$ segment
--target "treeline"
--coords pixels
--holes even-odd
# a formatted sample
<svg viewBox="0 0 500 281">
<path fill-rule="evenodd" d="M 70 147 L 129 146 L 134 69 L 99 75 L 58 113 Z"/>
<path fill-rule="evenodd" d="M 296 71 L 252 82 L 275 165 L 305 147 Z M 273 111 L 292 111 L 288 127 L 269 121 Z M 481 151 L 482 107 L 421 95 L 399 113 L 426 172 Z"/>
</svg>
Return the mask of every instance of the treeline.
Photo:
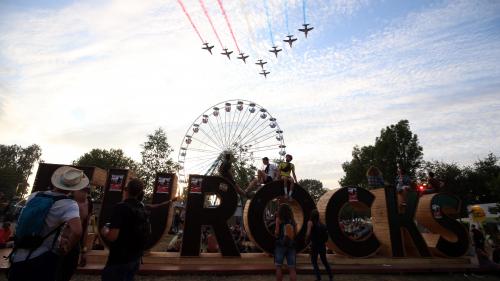
<svg viewBox="0 0 500 281">
<path fill-rule="evenodd" d="M 455 194 L 465 200 L 467 204 L 480 203 L 500 202 L 500 170 L 499 159 L 495 154 L 491 153 L 469 166 L 461 166 L 456 163 L 449 163 L 437 161 L 424 161 L 423 156 L 423 148 L 419 143 L 418 136 L 411 131 L 408 120 L 402 120 L 397 123 L 386 127 L 381 130 L 380 136 L 376 137 L 373 145 L 359 147 L 355 146 L 352 152 L 352 159 L 342 164 L 345 175 L 339 182 L 341 186 L 356 185 L 368 188 L 366 173 L 367 169 L 372 165 L 376 166 L 382 171 L 384 179 L 390 184 L 394 184 L 397 173 L 397 167 L 400 166 L 405 169 L 412 179 L 416 181 L 425 181 L 429 171 L 434 172 L 436 177 L 445 183 L 443 190 Z"/>
<path fill-rule="evenodd" d="M 161 172 L 175 172 L 179 165 L 172 159 L 171 154 L 173 150 L 167 139 L 165 131 L 160 127 L 151 134 L 147 135 L 147 139 L 142 145 L 141 158 L 140 162 L 135 161 L 124 153 L 122 149 L 102 149 L 96 148 L 84 154 L 72 162 L 73 165 L 88 166 L 95 166 L 103 169 L 118 168 L 129 169 L 133 170 L 136 176 L 140 178 L 146 183 L 147 188 L 146 192 L 151 194 L 156 173 Z M 29 187 L 27 183 L 28 178 L 31 174 L 34 166 L 37 162 L 44 162 L 41 160 L 42 150 L 38 145 L 35 144 L 25 148 L 17 145 L 0 145 L 0 191 L 3 195 L 3 199 L 7 199 L 16 195 L 22 197 L 27 193 Z"/>
</svg>

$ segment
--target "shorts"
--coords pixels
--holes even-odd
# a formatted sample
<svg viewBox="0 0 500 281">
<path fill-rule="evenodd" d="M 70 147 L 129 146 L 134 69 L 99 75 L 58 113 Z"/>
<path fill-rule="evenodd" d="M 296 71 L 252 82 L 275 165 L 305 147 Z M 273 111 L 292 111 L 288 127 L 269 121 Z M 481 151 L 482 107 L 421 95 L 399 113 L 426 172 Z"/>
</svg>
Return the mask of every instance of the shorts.
<svg viewBox="0 0 500 281">
<path fill-rule="evenodd" d="M 276 245 L 275 249 L 274 258 L 276 267 L 277 266 L 282 266 L 284 261 L 285 256 L 286 258 L 288 267 L 295 267 L 296 263 L 296 252 L 295 248 L 286 247 L 278 245 Z"/>
</svg>

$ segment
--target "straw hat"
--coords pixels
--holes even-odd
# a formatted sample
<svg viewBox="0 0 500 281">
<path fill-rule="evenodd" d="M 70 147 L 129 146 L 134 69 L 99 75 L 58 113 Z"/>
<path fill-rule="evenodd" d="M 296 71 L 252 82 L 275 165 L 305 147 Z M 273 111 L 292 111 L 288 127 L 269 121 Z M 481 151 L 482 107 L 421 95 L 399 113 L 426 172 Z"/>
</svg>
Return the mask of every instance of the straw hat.
<svg viewBox="0 0 500 281">
<path fill-rule="evenodd" d="M 82 170 L 67 166 L 62 166 L 55 171 L 52 175 L 51 180 L 52 185 L 57 188 L 70 191 L 81 190 L 89 185 L 89 180 Z"/>
</svg>

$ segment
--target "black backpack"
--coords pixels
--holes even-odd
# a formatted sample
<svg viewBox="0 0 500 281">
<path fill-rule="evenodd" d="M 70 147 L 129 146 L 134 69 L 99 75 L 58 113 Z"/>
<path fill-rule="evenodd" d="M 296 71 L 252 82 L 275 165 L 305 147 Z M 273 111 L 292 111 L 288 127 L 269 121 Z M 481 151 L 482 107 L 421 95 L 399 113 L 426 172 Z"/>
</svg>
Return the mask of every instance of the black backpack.
<svg viewBox="0 0 500 281">
<path fill-rule="evenodd" d="M 137 239 L 137 245 L 140 245 L 144 251 L 148 240 L 151 235 L 152 231 L 150 220 L 150 216 L 142 203 L 136 205 L 131 203 L 125 203 L 130 209 L 134 215 L 133 230 L 134 235 Z"/>
</svg>

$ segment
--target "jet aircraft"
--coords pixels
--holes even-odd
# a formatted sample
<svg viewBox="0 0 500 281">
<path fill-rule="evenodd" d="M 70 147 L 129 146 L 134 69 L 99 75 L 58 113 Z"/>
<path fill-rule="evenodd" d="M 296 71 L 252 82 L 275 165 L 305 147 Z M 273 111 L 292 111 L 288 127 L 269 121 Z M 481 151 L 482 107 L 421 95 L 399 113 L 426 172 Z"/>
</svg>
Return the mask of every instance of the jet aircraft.
<svg viewBox="0 0 500 281">
<path fill-rule="evenodd" d="M 246 65 L 246 59 L 250 56 L 246 55 L 245 57 L 244 53 L 240 53 L 240 56 L 237 57 L 237 59 L 241 59 Z"/>
<path fill-rule="evenodd" d="M 304 32 L 306 38 L 307 38 L 308 32 L 314 29 L 313 27 L 309 27 L 308 28 L 309 24 L 303 24 L 303 27 L 305 28 L 298 29 L 299 31 Z"/>
<path fill-rule="evenodd" d="M 212 54 L 212 48 L 214 48 L 213 44 L 212 46 L 208 46 L 210 45 L 207 43 L 203 43 L 204 47 L 201 48 L 204 49 L 210 52 L 211 56 Z"/>
<path fill-rule="evenodd" d="M 282 49 L 278 49 L 278 48 L 277 46 L 273 46 L 271 51 L 270 49 L 269 51 L 273 53 L 274 53 L 276 57 L 278 56 L 278 52 L 282 51 Z"/>
<path fill-rule="evenodd" d="M 291 38 L 294 36 L 292 35 L 286 35 L 288 36 L 285 36 L 289 38 L 284 40 L 283 41 L 289 44 L 292 49 L 292 43 L 298 39 L 294 38 Z"/>
<path fill-rule="evenodd" d="M 223 55 L 225 55 L 229 58 L 227 59 L 230 59 L 230 54 L 234 53 L 232 52 L 234 51 L 228 51 L 228 48 L 223 48 L 224 52 L 220 53 Z"/>
</svg>

